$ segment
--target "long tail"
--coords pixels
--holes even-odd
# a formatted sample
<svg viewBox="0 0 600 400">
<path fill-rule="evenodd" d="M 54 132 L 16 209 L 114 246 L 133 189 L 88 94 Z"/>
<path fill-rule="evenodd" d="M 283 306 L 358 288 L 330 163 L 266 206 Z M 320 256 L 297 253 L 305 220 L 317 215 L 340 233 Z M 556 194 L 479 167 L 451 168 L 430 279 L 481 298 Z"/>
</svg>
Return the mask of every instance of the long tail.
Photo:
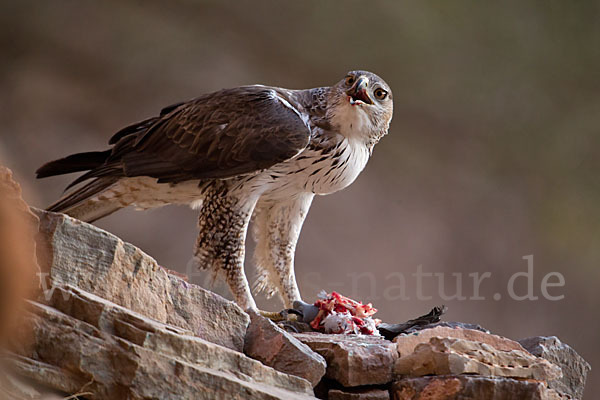
<svg viewBox="0 0 600 400">
<path fill-rule="evenodd" d="M 99 152 L 90 152 L 74 154 L 61 159 L 46 163 L 36 171 L 37 178 L 42 178 L 76 172 L 89 171 L 70 184 L 67 189 L 87 179 L 95 177 L 92 181 L 66 194 L 56 202 L 48 207 L 48 211 L 64 213 L 87 222 L 91 222 L 108 215 L 128 205 L 107 196 L 102 196 L 103 192 L 119 181 L 119 176 L 102 173 L 112 169 L 104 164 L 111 153 L 111 150 Z"/>
<path fill-rule="evenodd" d="M 39 168 L 36 172 L 36 177 L 39 179 L 52 176 L 67 174 L 75 172 L 86 171 L 102 166 L 110 155 L 112 150 L 107 150 L 105 151 L 101 151 L 78 153 L 56 160 L 48 162 Z"/>
<path fill-rule="evenodd" d="M 41 178 L 78 172 L 87 171 L 68 186 L 66 190 L 85 181 L 92 180 L 84 185 L 66 194 L 55 203 L 48 207 L 48 211 L 62 212 L 87 222 L 92 222 L 129 205 L 126 200 L 111 188 L 118 185 L 120 180 L 126 176 L 116 146 L 112 149 L 74 154 L 45 164 L 36 171 L 37 178 Z M 136 139 L 138 134 L 144 133 L 158 121 L 160 117 L 153 117 L 123 128 L 110 139 L 109 144 L 114 146 L 118 143 L 121 149 L 129 149 Z M 179 103 L 166 108 L 161 111 L 162 116 L 171 111 L 183 103 Z"/>
</svg>

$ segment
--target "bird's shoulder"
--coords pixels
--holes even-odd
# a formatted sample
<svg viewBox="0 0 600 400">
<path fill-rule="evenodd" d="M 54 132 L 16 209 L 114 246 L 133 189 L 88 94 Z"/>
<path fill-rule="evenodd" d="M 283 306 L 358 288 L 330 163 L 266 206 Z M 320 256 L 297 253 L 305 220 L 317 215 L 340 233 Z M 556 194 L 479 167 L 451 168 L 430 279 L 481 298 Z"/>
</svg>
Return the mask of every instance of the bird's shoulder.
<svg viewBox="0 0 600 400">
<path fill-rule="evenodd" d="M 155 176 L 165 182 L 210 178 L 224 178 L 264 169 L 295 156 L 307 146 L 311 138 L 311 128 L 310 117 L 302 107 L 293 91 L 260 85 L 253 85 L 221 90 L 200 96 L 192 100 L 163 108 L 159 116 L 142 121 L 123 129 L 111 139 L 114 146 L 110 161 L 122 165 L 128 176 Z"/>
</svg>

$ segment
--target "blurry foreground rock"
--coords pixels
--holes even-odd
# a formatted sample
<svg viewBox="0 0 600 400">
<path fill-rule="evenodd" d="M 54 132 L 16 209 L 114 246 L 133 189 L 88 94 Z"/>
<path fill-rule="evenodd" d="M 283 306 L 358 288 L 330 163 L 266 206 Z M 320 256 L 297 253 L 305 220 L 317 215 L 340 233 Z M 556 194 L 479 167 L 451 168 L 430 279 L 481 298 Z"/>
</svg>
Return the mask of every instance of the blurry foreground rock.
<svg viewBox="0 0 600 400">
<path fill-rule="evenodd" d="M 31 295 L 36 287 L 36 274 L 38 270 L 35 255 L 35 237 L 38 227 L 38 221 L 36 216 L 30 212 L 28 205 L 22 200 L 20 186 L 13 180 L 11 171 L 4 167 L 0 166 L 0 350 L 6 347 L 15 336 L 15 332 L 28 332 L 22 326 L 25 320 L 24 315 L 25 297 Z M 12 381 L 6 373 L 5 360 L 0 359 L 0 400 L 5 398 L 2 388 L 17 385 L 17 382 Z M 27 339 L 26 335 L 22 335 L 23 340 Z"/>
<path fill-rule="evenodd" d="M 170 273 L 137 248 L 98 228 L 62 215 L 36 210 L 40 223 L 37 238 L 37 254 L 42 273 L 41 290 L 27 303 L 26 324 L 12 327 L 11 336 L 28 339 L 15 343 L 6 356 L 12 372 L 0 379 L 0 398 L 38 399 L 61 398 L 104 399 L 297 399 L 305 398 L 354 399 L 447 399 L 559 399 L 580 398 L 589 365 L 569 347 L 554 338 L 530 338 L 520 343 L 459 324 L 440 323 L 416 329 L 391 341 L 375 336 L 331 335 L 314 332 L 289 333 L 257 314 L 249 315 L 228 300 Z M 20 258 L 31 263 L 32 246 Z M 27 218 L 36 222 L 21 204 Z M 14 270 L 9 276 L 20 276 Z"/>
<path fill-rule="evenodd" d="M 4 344 L 18 324 L 24 297 L 32 293 L 35 288 L 36 274 L 38 270 L 35 255 L 35 235 L 38 229 L 38 220 L 21 197 L 21 190 L 19 185 L 13 180 L 11 171 L 4 167 L 0 166 L 0 345 Z"/>
</svg>

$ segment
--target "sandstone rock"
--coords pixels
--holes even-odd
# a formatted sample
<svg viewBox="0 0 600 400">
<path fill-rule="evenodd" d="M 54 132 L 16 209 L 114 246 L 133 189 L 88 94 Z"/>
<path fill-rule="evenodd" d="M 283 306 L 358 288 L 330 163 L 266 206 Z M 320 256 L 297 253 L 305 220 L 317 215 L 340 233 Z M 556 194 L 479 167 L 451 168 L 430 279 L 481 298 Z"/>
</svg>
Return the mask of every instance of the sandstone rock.
<svg viewBox="0 0 600 400">
<path fill-rule="evenodd" d="M 433 328 L 421 330 L 417 332 L 409 334 L 401 334 L 394 339 L 400 356 L 408 355 L 412 353 L 417 345 L 421 343 L 428 343 L 431 337 L 442 337 L 464 339 L 477 342 L 485 343 L 498 350 L 505 351 L 517 350 L 522 351 L 526 351 L 518 342 L 499 336 L 483 332 L 478 330 L 459 328 L 453 328 L 441 326 L 437 326 Z"/>
<path fill-rule="evenodd" d="M 325 374 L 326 368 L 326 363 L 323 357 L 313 351 L 307 346 L 280 328 L 271 321 L 255 312 L 250 312 L 251 321 L 246 334 L 244 349 L 245 354 L 260 361 L 264 364 L 272 367 L 279 371 L 304 378 L 316 386 Z"/>
<path fill-rule="evenodd" d="M 345 335 L 315 333 L 305 333 L 291 334 L 326 359 L 327 365 L 326 377 L 333 379 L 346 387 L 369 385 L 386 384 L 392 380 L 393 365 L 398 356 L 394 344 L 382 338 L 362 335 Z"/>
<path fill-rule="evenodd" d="M 533 356 L 527 352 L 518 350 L 505 351 L 497 350 L 487 344 L 463 339 L 432 337 L 428 343 L 422 343 L 416 346 L 413 353 L 399 358 L 395 367 L 395 374 L 400 375 L 418 376 L 429 375 L 462 374 L 469 373 L 487 376 L 496 376 L 526 378 L 541 380 L 552 380 L 561 376 L 560 368 L 541 358 Z"/>
<path fill-rule="evenodd" d="M 16 347 L 10 357 L 11 364 L 23 381 L 14 380 L 2 372 L 0 386 L 7 387 L 20 398 L 66 398 L 78 395 L 86 398 L 173 399 L 219 398 L 228 399 L 290 399 L 313 398 L 312 386 L 319 382 L 319 395 L 334 399 L 388 399 L 391 393 L 384 389 L 398 374 L 456 374 L 430 377 L 404 377 L 393 384 L 391 394 L 398 399 L 449 399 L 482 398 L 496 400 L 509 398 L 558 399 L 560 395 L 540 381 L 545 380 L 566 395 L 580 397 L 589 365 L 571 349 L 554 338 L 531 339 L 523 342 L 532 353 L 561 364 L 568 375 L 560 381 L 558 368 L 549 362 L 531 355 L 513 341 L 485 333 L 482 328 L 458 323 L 441 323 L 418 327 L 391 343 L 380 338 L 364 336 L 326 335 L 316 333 L 288 334 L 267 320 L 255 314 L 248 329 L 250 317 L 236 305 L 211 292 L 186 282 L 185 277 L 171 274 L 137 248 L 98 228 L 66 216 L 37 210 L 41 223 L 37 239 L 38 259 L 46 276 L 37 302 L 31 301 L 26 315 L 31 328 L 31 347 L 24 344 Z M 0 219 L 17 209 L 28 221 L 23 224 L 25 236 L 13 235 L 16 231 L 0 229 L 0 284 L 9 289 L 1 269 L 8 264 L 3 258 L 10 236 L 22 238 L 15 243 L 29 241 L 26 254 L 32 255 L 31 228 L 37 225 L 7 172 L 0 168 Z M 521 379 L 459 375 L 469 373 L 517 377 Z M 27 338 L 25 325 L 16 325 L 21 330 L 11 335 Z M 282 373 L 242 354 L 242 349 L 253 357 L 286 373 Z M 5 207 L 6 192 L 17 208 Z M 27 263 L 36 268 L 35 260 L 28 259 Z"/>
<path fill-rule="evenodd" d="M 87 393 L 86 398 L 95 399 L 123 398 L 134 399 L 195 399 L 199 398 L 248 399 L 299 399 L 312 398 L 312 387 L 306 380 L 279 372 L 239 353 L 194 336 L 188 331 L 160 323 L 74 287 L 62 286 L 56 288 L 47 305 L 31 302 L 31 323 L 33 327 L 33 345 L 22 349 L 12 360 L 19 373 L 40 384 L 68 394 Z"/>
<path fill-rule="evenodd" d="M 561 368 L 563 376 L 559 379 L 549 381 L 549 386 L 554 389 L 559 393 L 579 399 L 583 397 L 584 388 L 587 375 L 591 367 L 574 349 L 563 343 L 556 337 L 532 337 L 519 340 L 519 343 L 531 353 L 536 356 L 541 357 L 557 365 Z"/>
<path fill-rule="evenodd" d="M 167 306 L 168 314 L 166 323 L 191 330 L 197 336 L 217 344 L 242 352 L 245 334 L 249 321 L 249 316 L 236 304 L 215 293 L 194 284 L 187 283 L 182 279 L 172 275 L 168 275 L 170 283 L 168 292 L 164 299 Z"/>
<path fill-rule="evenodd" d="M 33 382 L 34 385 L 46 389 L 43 391 L 53 390 L 60 393 L 62 398 L 66 397 L 69 393 L 81 393 L 85 391 L 86 383 L 90 382 L 85 377 L 78 376 L 62 369 L 62 368 L 23 356 L 16 354 L 10 354 L 8 359 L 11 363 L 11 370 L 15 372 L 22 377 L 29 378 L 29 382 Z M 46 399 L 38 393 L 33 392 L 30 397 L 34 399 Z M 11 393 L 19 393 L 13 389 Z"/>
<path fill-rule="evenodd" d="M 467 375 L 460 375 L 456 376 L 441 376 L 407 377 L 393 383 L 390 391 L 392 400 L 453 400 L 474 399 L 497 400 L 521 399 L 534 400 L 559 400 L 560 396 L 552 390 L 547 389 L 543 382 L 522 380 L 498 377 L 486 377 Z"/>
<path fill-rule="evenodd" d="M 36 210 L 40 218 L 40 232 L 38 236 L 38 256 L 40 265 L 49 278 L 49 282 L 44 282 L 46 289 L 63 284 L 75 286 L 153 319 L 189 330 L 199 337 L 235 350 L 242 351 L 245 332 L 250 318 L 236 304 L 196 285 L 190 284 L 178 277 L 169 274 L 157 264 L 155 260 L 132 245 L 124 242 L 115 236 L 94 226 L 69 217 L 65 215 Z"/>
<path fill-rule="evenodd" d="M 60 399 L 65 396 L 50 397 L 54 394 L 46 390 L 40 390 L 30 383 L 16 376 L 5 368 L 0 368 L 0 393 L 4 396 L 0 396 L 2 399 L 35 400 L 41 399 L 48 400 Z"/>
<path fill-rule="evenodd" d="M 366 388 L 358 388 L 353 390 L 349 389 L 345 390 L 333 389 L 329 390 L 328 395 L 328 400 L 390 400 L 389 390 Z"/>
</svg>

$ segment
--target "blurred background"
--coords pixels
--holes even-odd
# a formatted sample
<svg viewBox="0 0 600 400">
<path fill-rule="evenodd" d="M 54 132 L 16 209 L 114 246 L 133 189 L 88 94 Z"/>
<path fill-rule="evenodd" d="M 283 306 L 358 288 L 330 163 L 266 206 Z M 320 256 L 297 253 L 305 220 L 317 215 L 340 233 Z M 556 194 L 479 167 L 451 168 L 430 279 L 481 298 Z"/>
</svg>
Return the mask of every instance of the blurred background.
<svg viewBox="0 0 600 400">
<path fill-rule="evenodd" d="M 334 290 L 376 306 L 383 321 L 400 322 L 425 313 L 433 306 L 444 303 L 449 307 L 446 319 L 478 323 L 496 333 L 515 339 L 539 335 L 555 335 L 579 351 L 596 369 L 600 362 L 600 207 L 600 7 L 598 2 L 535 1 L 531 2 L 391 2 L 165 1 L 1 0 L 0 13 L 0 162 L 13 170 L 30 204 L 42 208 L 57 199 L 72 176 L 35 181 L 34 170 L 44 162 L 75 152 L 104 149 L 110 136 L 124 125 L 156 114 L 163 106 L 226 87 L 257 83 L 295 88 L 332 85 L 352 69 L 368 69 L 382 76 L 394 90 L 395 111 L 389 135 L 378 144 L 366 169 L 353 185 L 341 192 L 315 199 L 299 241 L 295 270 L 304 299 L 313 301 L 319 289 Z M 165 267 L 190 274 L 192 282 L 206 284 L 204 275 L 186 271 L 196 234 L 196 213 L 180 206 L 142 212 L 124 210 L 96 224 L 143 249 Z M 516 301 L 508 296 L 507 283 L 513 274 L 527 271 L 527 255 L 533 255 L 532 288 L 537 300 Z M 562 273 L 565 286 L 549 288 L 551 296 L 565 296 L 556 302 L 542 297 L 541 285 L 546 273 Z M 415 274 L 420 266 L 423 273 L 445 273 L 443 284 L 435 278 L 424 278 L 422 292 L 430 300 L 418 299 Z M 474 300 L 472 273 L 492 275 L 481 283 L 478 300 Z M 600 375 L 592 370 L 586 393 L 600 392 Z M 258 296 L 261 308 L 281 309 L 281 302 Z M 514 288 L 518 295 L 528 291 L 527 279 L 519 278 Z M 447 299 L 461 288 L 466 300 Z M 457 286 L 456 273 L 462 274 L 462 288 Z M 247 275 L 255 275 L 251 264 L 247 262 Z M 229 297 L 222 285 L 216 289 Z"/>
</svg>

